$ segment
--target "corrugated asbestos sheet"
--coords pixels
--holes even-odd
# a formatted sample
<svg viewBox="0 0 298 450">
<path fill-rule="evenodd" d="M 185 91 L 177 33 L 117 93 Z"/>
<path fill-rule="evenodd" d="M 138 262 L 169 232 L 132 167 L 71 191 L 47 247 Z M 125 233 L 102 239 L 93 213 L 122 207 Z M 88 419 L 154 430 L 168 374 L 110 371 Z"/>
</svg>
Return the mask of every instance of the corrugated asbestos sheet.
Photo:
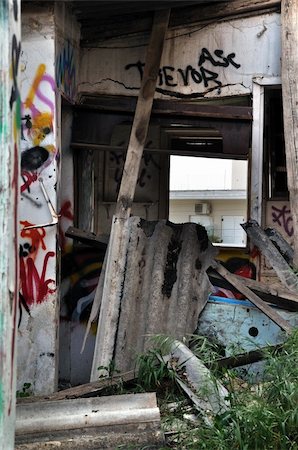
<svg viewBox="0 0 298 450">
<path fill-rule="evenodd" d="M 133 216 L 130 220 L 130 228 L 125 275 L 122 293 L 118 328 L 115 347 L 115 367 L 119 370 L 124 372 L 134 368 L 136 356 L 144 351 L 149 345 L 149 336 L 163 334 L 179 339 L 194 332 L 197 326 L 198 318 L 207 301 L 210 290 L 210 284 L 206 271 L 212 258 L 216 251 L 209 242 L 206 231 L 202 226 L 191 223 L 183 224 L 174 224 L 166 221 L 148 222 Z"/>
</svg>

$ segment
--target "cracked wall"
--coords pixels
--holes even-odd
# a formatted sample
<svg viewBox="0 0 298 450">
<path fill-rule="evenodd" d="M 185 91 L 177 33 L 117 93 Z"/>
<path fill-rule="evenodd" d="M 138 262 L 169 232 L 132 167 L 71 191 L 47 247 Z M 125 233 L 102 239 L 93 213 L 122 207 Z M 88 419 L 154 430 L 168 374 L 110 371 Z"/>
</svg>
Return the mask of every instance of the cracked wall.
<svg viewBox="0 0 298 450">
<path fill-rule="evenodd" d="M 169 31 L 166 40 L 159 75 L 155 97 L 170 98 L 198 99 L 250 94 L 252 90 L 252 78 L 257 75 L 280 76 L 280 15 L 276 13 L 271 13 L 248 18 L 232 20 L 222 23 Z M 137 36 L 124 39 L 115 39 L 105 42 L 104 46 L 82 49 L 81 66 L 79 78 L 79 93 L 131 95 L 138 95 L 145 59 L 146 48 L 148 41 L 148 36 Z"/>
</svg>

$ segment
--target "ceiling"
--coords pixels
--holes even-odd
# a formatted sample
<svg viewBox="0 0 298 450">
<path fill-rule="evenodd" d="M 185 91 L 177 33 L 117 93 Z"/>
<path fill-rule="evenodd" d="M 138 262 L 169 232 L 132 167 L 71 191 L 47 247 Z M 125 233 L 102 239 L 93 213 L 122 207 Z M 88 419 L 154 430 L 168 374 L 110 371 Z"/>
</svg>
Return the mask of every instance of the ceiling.
<svg viewBox="0 0 298 450">
<path fill-rule="evenodd" d="M 148 32 L 151 28 L 154 12 L 161 9 L 171 8 L 170 27 L 178 26 L 184 23 L 188 23 L 198 15 L 201 8 L 207 9 L 214 8 L 224 0 L 176 0 L 166 1 L 162 0 L 140 1 L 98 0 L 88 1 L 77 0 L 73 1 L 68 1 L 74 14 L 81 25 L 82 46 L 91 46 L 110 38 L 123 36 L 141 32 Z"/>
</svg>

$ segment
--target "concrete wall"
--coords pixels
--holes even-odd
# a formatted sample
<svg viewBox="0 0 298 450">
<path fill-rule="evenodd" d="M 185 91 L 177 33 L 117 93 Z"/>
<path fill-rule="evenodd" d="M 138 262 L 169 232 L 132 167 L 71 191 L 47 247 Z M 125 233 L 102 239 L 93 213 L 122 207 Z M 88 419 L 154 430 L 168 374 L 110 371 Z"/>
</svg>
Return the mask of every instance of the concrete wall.
<svg viewBox="0 0 298 450">
<path fill-rule="evenodd" d="M 19 159 L 18 157 L 20 137 L 19 116 L 20 116 L 19 75 L 20 48 L 20 1 L 10 1 L 0 2 L 0 29 L 1 33 L 0 46 L 0 109 L 1 113 L 0 132 L 0 268 L 0 290 L 1 294 L 0 307 L 0 450 L 12 450 L 14 446 L 15 397 L 15 348 L 18 307 L 18 285 L 19 281 L 18 272 L 18 216 L 17 212 L 18 192 Z"/>
<path fill-rule="evenodd" d="M 276 13 L 271 13 L 242 19 L 237 19 L 206 25 L 200 27 L 196 26 L 176 29 L 168 32 L 161 63 L 161 68 L 156 97 L 171 98 L 216 98 L 224 96 L 249 94 L 252 90 L 252 78 L 258 74 L 270 76 L 280 76 L 280 15 Z M 81 68 L 79 79 L 79 93 L 137 95 L 139 87 L 148 39 L 148 35 L 106 41 L 102 47 L 87 49 L 82 49 Z"/>
<path fill-rule="evenodd" d="M 60 221 L 61 225 L 67 226 L 67 220 L 72 217 L 72 194 L 71 183 L 62 204 L 60 198 L 61 188 L 60 183 L 61 141 L 61 94 L 70 101 L 75 101 L 75 65 L 76 59 L 72 50 L 72 31 L 79 41 L 78 29 L 69 25 L 65 9 L 55 11 L 52 7 L 35 5 L 24 8 L 22 16 L 22 44 L 21 67 L 22 90 L 21 129 L 22 133 L 21 154 L 20 250 L 21 293 L 22 297 L 21 316 L 18 334 L 18 388 L 21 392 L 26 382 L 30 385 L 29 391 L 38 394 L 47 394 L 57 389 L 58 361 L 59 296 L 59 268 L 61 243 L 59 239 L 59 225 L 53 221 L 51 208 L 62 216 Z M 70 163 L 67 172 L 72 176 Z"/>
</svg>

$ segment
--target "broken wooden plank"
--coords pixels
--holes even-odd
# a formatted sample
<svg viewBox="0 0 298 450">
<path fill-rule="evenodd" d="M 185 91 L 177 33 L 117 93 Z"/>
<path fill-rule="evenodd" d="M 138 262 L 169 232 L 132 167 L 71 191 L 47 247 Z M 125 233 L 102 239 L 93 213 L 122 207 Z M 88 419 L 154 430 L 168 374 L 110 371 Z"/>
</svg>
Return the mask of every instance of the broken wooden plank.
<svg viewBox="0 0 298 450">
<path fill-rule="evenodd" d="M 106 388 L 116 386 L 122 383 L 134 380 L 136 376 L 134 370 L 129 372 L 105 378 L 100 379 L 96 381 L 73 387 L 59 391 L 47 396 L 38 396 L 18 398 L 17 401 L 18 404 L 25 403 L 37 402 L 46 401 L 53 401 L 71 399 L 82 397 L 92 396 Z"/>
<path fill-rule="evenodd" d="M 267 358 L 268 354 L 273 354 L 271 353 L 281 351 L 282 347 L 282 344 L 278 344 L 274 346 L 269 346 L 262 348 L 239 354 L 225 357 L 216 359 L 206 366 L 209 367 L 215 367 L 217 366 L 230 369 L 254 363 L 262 360 Z"/>
<path fill-rule="evenodd" d="M 294 251 L 292 247 L 276 229 L 269 227 L 265 229 L 265 233 L 274 244 L 282 255 L 290 265 L 291 263 L 292 265 L 293 261 Z"/>
<path fill-rule="evenodd" d="M 241 281 L 254 292 L 258 295 L 265 301 L 273 304 L 283 309 L 291 311 L 298 311 L 298 296 L 290 291 L 282 287 L 262 282 L 252 279 L 247 278 L 234 274 L 235 278 Z M 216 286 L 231 290 L 235 290 L 235 287 L 225 279 L 218 276 L 214 270 L 209 269 L 207 273 L 212 284 Z"/>
<path fill-rule="evenodd" d="M 145 67 L 134 118 L 117 202 L 116 211 L 113 221 L 110 241 L 108 249 L 101 301 L 101 307 L 93 361 L 91 373 L 91 381 L 95 381 L 99 377 L 98 366 L 109 367 L 113 357 L 118 322 L 119 318 L 120 298 L 125 268 L 126 249 L 128 244 L 127 239 L 129 229 L 128 220 L 131 210 L 144 146 L 147 134 L 156 84 L 158 76 L 162 52 L 170 15 L 170 9 L 160 11 L 155 14 L 150 41 L 148 46 Z"/>
<path fill-rule="evenodd" d="M 163 444 L 163 435 L 160 428 L 160 415 L 155 393 L 144 393 L 142 394 L 131 394 L 59 401 L 30 403 L 17 405 L 16 428 L 16 448 L 21 449 L 30 444 L 40 444 L 32 448 L 43 448 L 43 443 L 50 441 L 60 441 L 59 449 L 77 448 L 91 449 L 98 448 L 115 448 L 120 444 L 130 444 L 134 443 L 141 444 Z M 125 439 L 129 434 L 129 441 Z"/>
<path fill-rule="evenodd" d="M 109 238 L 107 235 L 101 235 L 97 236 L 96 234 L 89 231 L 85 231 L 71 226 L 65 231 L 65 236 L 81 242 L 86 244 L 100 249 L 105 250 L 107 246 Z"/>
<path fill-rule="evenodd" d="M 249 221 L 241 225 L 246 232 L 249 238 L 253 244 L 257 246 L 262 254 L 275 271 L 281 282 L 284 286 L 292 292 L 298 294 L 298 278 L 292 269 L 266 234 L 259 226 L 255 220 L 249 220 Z"/>
<path fill-rule="evenodd" d="M 258 296 L 247 287 L 244 282 L 231 273 L 224 267 L 219 263 L 221 262 L 215 262 L 211 265 L 219 274 L 230 282 L 237 290 L 243 294 L 259 309 L 274 322 L 282 329 L 288 333 L 290 333 L 292 329 L 292 326 Z"/>
<path fill-rule="evenodd" d="M 138 97 L 135 114 L 130 137 L 127 154 L 125 162 L 117 201 L 116 216 L 122 218 L 128 218 L 130 214 L 138 176 L 143 151 L 147 135 L 151 112 L 163 48 L 170 15 L 170 9 L 158 11 L 154 19 L 150 41 L 148 46 L 146 60 L 142 82 Z"/>
<path fill-rule="evenodd" d="M 290 207 L 293 221 L 294 237 L 294 250 L 293 263 L 294 267 L 298 268 L 298 163 L 298 117 L 297 113 L 298 97 L 298 83 L 297 79 L 298 65 L 297 49 L 298 47 L 298 1 L 293 1 L 281 0 L 281 13 L 282 49 L 281 53 L 282 57 L 282 90 L 283 112 L 284 134 L 287 171 L 287 180 L 290 202 Z"/>
</svg>

